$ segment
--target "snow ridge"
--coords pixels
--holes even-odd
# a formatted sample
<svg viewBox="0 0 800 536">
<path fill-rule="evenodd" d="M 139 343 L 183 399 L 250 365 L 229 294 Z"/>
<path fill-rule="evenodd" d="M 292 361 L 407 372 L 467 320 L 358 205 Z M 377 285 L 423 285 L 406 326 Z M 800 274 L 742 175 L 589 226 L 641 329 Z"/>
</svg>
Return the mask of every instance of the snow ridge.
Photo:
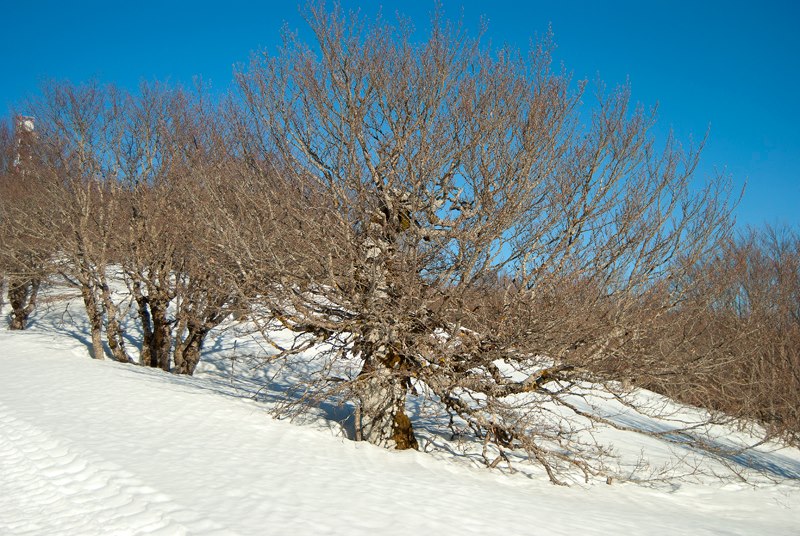
<svg viewBox="0 0 800 536">
<path fill-rule="evenodd" d="M 0 534 L 141 534 L 168 535 L 203 534 L 232 534 L 199 514 L 176 503 L 172 498 L 142 483 L 132 474 L 120 467 L 63 439 L 57 439 L 48 433 L 14 416 L 6 405 L 0 403 L 0 475 Z"/>
<path fill-rule="evenodd" d="M 0 331 L 0 536 L 117 535 L 326 534 L 356 536 L 427 534 L 445 535 L 490 534 L 604 535 L 608 534 L 794 536 L 800 533 L 800 481 L 788 480 L 761 486 L 708 479 L 672 481 L 667 486 L 598 483 L 562 488 L 550 485 L 545 477 L 474 468 L 461 452 L 444 447 L 431 453 L 389 451 L 337 437 L 319 423 L 295 425 L 268 417 L 269 403 L 250 400 L 243 375 L 235 385 L 227 385 L 234 370 L 216 371 L 225 361 L 210 363 L 194 378 L 182 378 L 146 368 L 88 359 L 85 343 L 73 333 L 55 328 L 60 311 L 49 311 L 26 332 Z M 671 451 L 656 438 L 620 432 L 610 438 L 625 456 L 647 450 L 665 460 Z M 799 453 L 789 450 L 765 456 L 787 468 L 800 465 Z"/>
</svg>

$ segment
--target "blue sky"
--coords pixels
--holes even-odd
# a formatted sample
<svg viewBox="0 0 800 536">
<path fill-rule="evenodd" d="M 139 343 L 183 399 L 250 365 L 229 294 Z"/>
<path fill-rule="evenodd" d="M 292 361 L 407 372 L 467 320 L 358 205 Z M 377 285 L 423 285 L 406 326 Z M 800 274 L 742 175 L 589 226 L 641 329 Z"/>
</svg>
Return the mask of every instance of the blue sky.
<svg viewBox="0 0 800 536">
<path fill-rule="evenodd" d="M 720 171 L 730 174 L 737 186 L 748 185 L 736 215 L 740 225 L 788 224 L 800 227 L 800 104 L 797 99 L 800 76 L 800 3 L 767 1 L 558 1 L 536 2 L 443 0 L 444 12 L 453 19 L 463 15 L 467 28 L 476 29 L 481 16 L 488 18 L 492 42 L 525 48 L 534 34 L 545 32 L 551 23 L 557 45 L 556 58 L 578 78 L 603 79 L 610 87 L 630 80 L 634 100 L 647 105 L 659 104 L 659 133 L 673 128 L 680 139 L 701 138 L 711 129 L 699 172 L 700 177 Z M 305 33 L 297 2 L 252 2 L 229 0 L 222 2 L 87 2 L 5 1 L 0 12 L 0 106 L 4 114 L 34 93 L 45 79 L 80 81 L 92 78 L 134 89 L 140 80 L 165 80 L 188 84 L 196 74 L 223 90 L 231 82 L 233 65 L 247 60 L 251 52 L 276 46 L 283 22 Z M 359 8 L 369 16 L 380 6 L 387 17 L 399 10 L 413 19 L 423 31 L 433 2 L 372 1 L 342 1 L 345 8 Z"/>
</svg>

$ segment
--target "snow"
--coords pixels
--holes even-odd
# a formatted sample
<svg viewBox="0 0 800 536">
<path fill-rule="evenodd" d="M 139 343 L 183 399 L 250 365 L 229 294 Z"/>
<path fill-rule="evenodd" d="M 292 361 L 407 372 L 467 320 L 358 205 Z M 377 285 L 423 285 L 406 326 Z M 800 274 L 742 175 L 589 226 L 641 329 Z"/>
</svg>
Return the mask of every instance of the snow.
<svg viewBox="0 0 800 536">
<path fill-rule="evenodd" d="M 703 478 L 644 485 L 625 483 L 553 486 L 538 473 L 504 473 L 474 466 L 455 450 L 432 453 L 389 451 L 345 439 L 316 422 L 300 425 L 270 418 L 268 403 L 252 399 L 229 375 L 219 373 L 222 361 L 201 367 L 196 377 L 176 377 L 159 371 L 91 359 L 78 329 L 58 328 L 63 306 L 42 312 L 29 330 L 17 333 L 0 328 L 0 535 L 105 534 L 443 534 L 657 534 L 800 535 L 800 458 L 795 451 L 776 453 L 773 459 L 791 479 L 757 485 Z M 615 436 L 627 453 L 654 448 L 655 438 L 630 433 Z M 219 334 L 213 347 L 226 348 L 227 332 Z M 663 447 L 659 452 L 666 457 L 671 449 Z"/>
</svg>

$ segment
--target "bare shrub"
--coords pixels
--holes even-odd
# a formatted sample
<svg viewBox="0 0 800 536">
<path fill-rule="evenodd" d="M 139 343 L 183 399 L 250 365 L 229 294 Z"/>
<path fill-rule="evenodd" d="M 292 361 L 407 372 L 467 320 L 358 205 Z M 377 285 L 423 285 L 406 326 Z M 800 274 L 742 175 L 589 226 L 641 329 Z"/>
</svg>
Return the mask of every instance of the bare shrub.
<svg viewBox="0 0 800 536">
<path fill-rule="evenodd" d="M 766 425 L 769 436 L 778 436 L 796 442 L 800 431 L 800 307 L 800 238 L 795 230 L 767 227 L 743 233 L 690 274 L 695 290 L 681 307 L 666 317 L 656 333 L 658 338 L 653 342 L 653 360 L 642 364 L 642 384 L 676 399 Z"/>
</svg>

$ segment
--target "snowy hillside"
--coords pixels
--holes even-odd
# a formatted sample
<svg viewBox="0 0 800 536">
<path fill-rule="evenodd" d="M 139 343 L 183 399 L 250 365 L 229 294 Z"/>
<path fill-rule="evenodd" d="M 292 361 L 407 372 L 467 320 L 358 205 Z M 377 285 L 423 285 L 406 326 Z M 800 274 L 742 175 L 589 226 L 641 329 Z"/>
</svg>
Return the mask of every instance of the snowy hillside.
<svg viewBox="0 0 800 536">
<path fill-rule="evenodd" d="M 387 451 L 345 439 L 318 422 L 302 425 L 271 419 L 266 402 L 253 400 L 223 358 L 204 365 L 193 379 L 133 366 L 90 360 L 80 333 L 62 322 L 66 309 L 62 303 L 43 312 L 26 333 L 0 329 L 0 535 L 105 534 L 443 534 L 691 534 L 792 535 L 800 533 L 800 455 L 795 451 L 764 453 L 759 463 L 774 464 L 773 476 L 790 477 L 762 485 L 702 478 L 643 485 L 613 482 L 558 488 L 539 475 L 493 471 L 475 466 L 454 450 L 438 449 L 435 453 Z M 655 438 L 616 431 L 622 452 L 653 451 Z M 232 333 L 219 333 L 211 347 L 219 356 L 230 350 Z"/>
</svg>

